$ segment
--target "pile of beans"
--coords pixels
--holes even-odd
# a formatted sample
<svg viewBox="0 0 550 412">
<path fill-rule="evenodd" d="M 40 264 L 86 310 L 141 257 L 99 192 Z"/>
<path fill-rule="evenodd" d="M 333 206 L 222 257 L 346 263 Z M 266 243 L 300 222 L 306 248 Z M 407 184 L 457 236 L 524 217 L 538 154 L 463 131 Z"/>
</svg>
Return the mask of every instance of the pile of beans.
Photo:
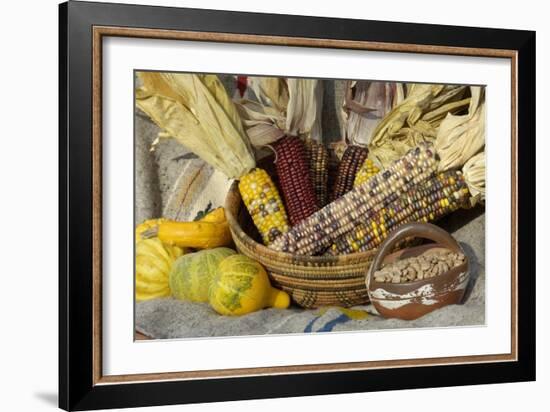
<svg viewBox="0 0 550 412">
<path fill-rule="evenodd" d="M 449 251 L 439 251 L 421 255 L 417 257 L 408 258 L 385 265 L 379 270 L 374 273 L 374 279 L 376 282 L 391 283 L 400 283 L 416 281 L 441 275 L 453 268 L 462 264 L 465 262 L 465 256 L 461 253 L 457 253 Z"/>
</svg>

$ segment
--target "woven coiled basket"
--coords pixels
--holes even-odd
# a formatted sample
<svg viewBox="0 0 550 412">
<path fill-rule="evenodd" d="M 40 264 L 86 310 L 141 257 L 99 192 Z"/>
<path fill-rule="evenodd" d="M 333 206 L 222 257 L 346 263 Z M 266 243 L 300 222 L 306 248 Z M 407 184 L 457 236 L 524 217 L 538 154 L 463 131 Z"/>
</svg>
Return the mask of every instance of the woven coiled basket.
<svg viewBox="0 0 550 412">
<path fill-rule="evenodd" d="M 247 211 L 242 202 L 237 182 L 234 182 L 227 195 L 225 207 L 226 215 L 235 244 L 239 252 L 261 263 L 266 269 L 274 286 L 281 288 L 290 294 L 294 302 L 303 307 L 308 308 L 335 305 L 347 307 L 367 303 L 368 297 L 365 281 L 367 271 L 377 251 L 370 251 L 340 256 L 306 256 L 289 254 L 273 250 L 258 242 L 260 237 Z"/>
</svg>

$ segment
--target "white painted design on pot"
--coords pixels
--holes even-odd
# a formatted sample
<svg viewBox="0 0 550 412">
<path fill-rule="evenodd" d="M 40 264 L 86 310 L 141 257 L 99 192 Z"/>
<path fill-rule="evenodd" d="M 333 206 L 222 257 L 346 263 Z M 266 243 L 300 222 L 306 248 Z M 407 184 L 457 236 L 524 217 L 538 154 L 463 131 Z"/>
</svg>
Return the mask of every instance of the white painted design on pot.
<svg viewBox="0 0 550 412">
<path fill-rule="evenodd" d="M 438 292 L 435 288 L 433 283 L 426 284 L 414 290 L 404 294 L 398 294 L 390 292 L 382 288 L 378 288 L 370 293 L 371 299 L 381 306 L 387 309 L 394 310 L 411 303 L 417 303 L 429 306 L 436 304 L 440 302 L 434 295 Z M 449 291 L 461 290 L 466 288 L 469 279 L 468 272 L 461 272 L 457 277 L 457 281 L 460 282 L 450 289 Z"/>
</svg>

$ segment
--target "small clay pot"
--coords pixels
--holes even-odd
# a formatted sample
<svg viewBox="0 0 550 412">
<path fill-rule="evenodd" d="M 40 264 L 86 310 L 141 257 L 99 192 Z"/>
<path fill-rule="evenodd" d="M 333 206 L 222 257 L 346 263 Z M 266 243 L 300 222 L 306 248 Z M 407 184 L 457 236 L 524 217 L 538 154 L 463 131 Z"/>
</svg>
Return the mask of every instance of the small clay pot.
<svg viewBox="0 0 550 412">
<path fill-rule="evenodd" d="M 461 247 L 449 233 L 434 225 L 426 223 L 410 223 L 402 226 L 391 233 L 381 245 L 367 273 L 366 282 L 369 298 L 380 315 L 387 318 L 397 318 L 407 320 L 416 319 L 434 310 L 450 304 L 456 304 L 462 301 L 469 278 L 469 263 L 468 258 Z M 387 283 L 374 281 L 374 273 L 384 264 L 391 263 L 401 259 L 418 256 L 435 249 L 445 249 L 461 253 L 466 257 L 464 263 L 451 269 L 443 274 L 422 280 L 400 283 Z M 408 248 L 389 254 L 398 242 L 410 237 L 416 237 L 432 240 L 434 243 Z"/>
</svg>

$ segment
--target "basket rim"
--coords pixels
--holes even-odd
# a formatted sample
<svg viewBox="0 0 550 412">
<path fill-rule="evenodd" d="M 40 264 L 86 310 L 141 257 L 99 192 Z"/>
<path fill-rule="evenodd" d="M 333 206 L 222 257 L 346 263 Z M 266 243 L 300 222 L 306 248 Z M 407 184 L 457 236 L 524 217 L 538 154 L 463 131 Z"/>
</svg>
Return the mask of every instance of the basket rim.
<svg viewBox="0 0 550 412">
<path fill-rule="evenodd" d="M 341 265 L 354 264 L 359 261 L 364 260 L 371 260 L 373 256 L 377 253 L 377 249 L 367 251 L 335 256 L 331 255 L 314 256 L 294 254 L 275 250 L 268 247 L 252 239 L 242 228 L 233 212 L 232 204 L 237 204 L 240 209 L 242 203 L 242 199 L 238 187 L 238 182 L 236 179 L 232 184 L 227 194 L 224 206 L 226 217 L 232 232 L 239 237 L 253 245 L 260 252 L 265 256 L 271 257 L 275 259 L 284 259 L 295 263 L 314 264 L 324 265 L 325 264 L 337 264 Z"/>
</svg>

